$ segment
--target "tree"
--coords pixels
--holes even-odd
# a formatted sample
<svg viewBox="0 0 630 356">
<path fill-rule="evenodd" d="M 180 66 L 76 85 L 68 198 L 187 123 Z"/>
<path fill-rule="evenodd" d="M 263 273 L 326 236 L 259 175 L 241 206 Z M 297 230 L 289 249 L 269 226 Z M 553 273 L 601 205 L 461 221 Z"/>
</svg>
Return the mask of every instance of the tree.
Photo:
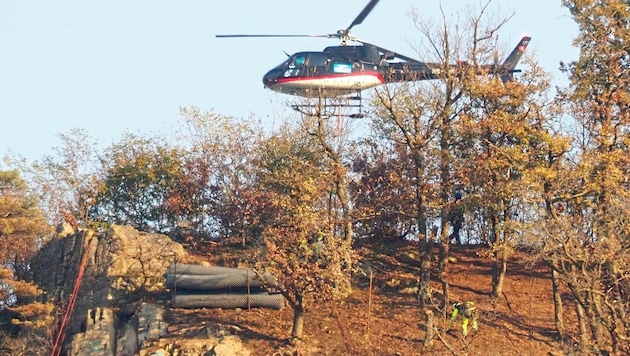
<svg viewBox="0 0 630 356">
<path fill-rule="evenodd" d="M 630 82 L 630 58 L 627 49 L 630 45 L 630 5 L 627 1 L 565 0 L 562 4 L 569 9 L 580 30 L 575 42 L 581 48 L 578 60 L 563 67 L 571 81 L 562 98 L 570 115 L 577 127 L 573 150 L 566 160 L 560 162 L 558 173 L 545 179 L 546 225 L 541 229 L 544 243 L 540 246 L 541 256 L 549 263 L 569 289 L 575 301 L 582 351 L 595 354 L 624 353 L 629 347 L 628 294 L 630 290 L 627 278 L 630 273 L 629 232 L 628 227 L 630 196 L 628 176 L 630 165 L 628 148 L 630 123 L 630 94 L 628 89 Z"/>
<path fill-rule="evenodd" d="M 321 180 L 329 184 L 322 187 L 328 196 L 327 203 L 327 213 L 326 220 L 329 225 L 327 229 L 330 233 L 329 239 L 341 240 L 344 247 L 337 250 L 338 257 L 344 260 L 344 269 L 347 274 L 347 279 L 337 279 L 337 287 L 341 289 L 350 288 L 350 278 L 353 264 L 353 260 L 351 252 L 354 239 L 354 228 L 355 222 L 349 188 L 350 175 L 344 155 L 348 152 L 348 135 L 351 128 L 350 122 L 346 122 L 346 125 L 342 125 L 342 117 L 337 115 L 335 128 L 333 117 L 326 111 L 327 107 L 321 98 L 316 98 L 318 105 L 305 105 L 309 108 L 314 108 L 313 112 L 302 113 L 301 127 L 319 146 L 323 154 L 323 159 L 321 163 Z M 335 109 L 338 115 L 342 115 L 342 106 Z M 338 285 L 342 280 L 347 284 L 342 287 Z"/>
<path fill-rule="evenodd" d="M 331 127 L 330 122 L 332 118 L 320 110 L 312 114 L 303 114 L 301 124 L 307 133 L 312 136 L 321 147 L 325 155 L 326 159 L 324 162 L 324 175 L 329 181 L 330 186 L 327 190 L 337 199 L 330 199 L 329 204 L 329 220 L 335 225 L 339 225 L 339 228 L 342 232 L 342 237 L 349 246 L 352 244 L 354 222 L 352 218 L 351 204 L 348 189 L 348 181 L 349 177 L 346 163 L 344 160 L 344 152 L 347 148 L 347 135 L 350 128 L 342 126 L 338 124 L 336 128 Z M 338 204 L 339 208 L 335 208 Z"/>
<path fill-rule="evenodd" d="M 41 160 L 28 164 L 23 160 L 13 159 L 12 164 L 21 170 L 22 175 L 37 194 L 40 203 L 50 222 L 66 221 L 75 227 L 90 227 L 89 210 L 92 205 L 97 191 L 98 179 L 97 174 L 98 168 L 98 152 L 96 143 L 85 130 L 73 129 L 68 132 L 59 134 L 62 145 L 51 148 L 55 155 L 45 155 Z"/>
<path fill-rule="evenodd" d="M 6 333 L 15 332 L 16 328 L 27 337 L 32 336 L 51 324 L 53 320 L 52 313 L 53 308 L 52 304 L 44 302 L 41 298 L 45 292 L 29 281 L 29 259 L 51 232 L 45 216 L 38 206 L 38 200 L 28 189 L 26 183 L 20 176 L 18 171 L 0 171 L 0 264 L 4 267 L 0 268 L 0 317 L 5 322 L 0 327 Z M 4 339 L 2 347 L 12 348 L 10 340 Z"/>
<path fill-rule="evenodd" d="M 173 221 L 175 225 L 181 228 L 195 231 L 202 236 L 210 235 L 208 225 L 212 225 L 213 217 L 219 196 L 219 192 L 216 186 L 211 184 L 212 175 L 210 165 L 207 159 L 195 155 L 189 152 L 184 152 L 183 154 L 181 165 L 177 171 L 172 189 L 166 193 L 166 199 L 163 206 L 164 211 L 169 221 Z"/>
<path fill-rule="evenodd" d="M 177 186 L 181 165 L 181 153 L 176 149 L 168 147 L 160 138 L 143 138 L 128 134 L 120 143 L 112 146 L 103 158 L 103 177 L 95 203 L 91 208 L 91 215 L 94 220 L 118 224 L 129 224 L 140 230 L 159 231 L 166 231 L 174 227 L 176 218 L 169 215 L 166 209 L 169 195 Z"/>
<path fill-rule="evenodd" d="M 215 237 L 227 238 L 236 237 L 245 242 L 259 233 L 252 214 L 252 209 L 258 194 L 252 189 L 253 161 L 258 144 L 262 139 L 262 128 L 249 120 L 239 119 L 210 112 L 202 112 L 197 108 L 182 108 L 181 112 L 186 130 L 181 132 L 179 140 L 187 154 L 189 164 L 194 162 L 195 172 L 199 178 L 188 185 L 196 185 L 196 190 L 188 192 L 189 196 L 203 197 L 204 203 L 195 210 L 200 219 L 210 219 Z M 196 222 L 194 227 L 201 228 Z"/>
<path fill-rule="evenodd" d="M 352 170 L 356 178 L 351 181 L 350 189 L 354 198 L 354 216 L 357 224 L 356 230 L 358 236 L 382 239 L 394 238 L 403 240 L 417 235 L 417 227 L 415 218 L 413 201 L 414 191 L 409 183 L 414 173 L 413 163 L 404 144 L 383 140 L 373 135 L 363 139 L 359 143 L 358 148 L 352 155 Z"/>
<path fill-rule="evenodd" d="M 480 241 L 489 244 L 489 253 L 492 258 L 492 297 L 497 298 L 502 296 L 503 282 L 507 268 L 508 259 L 517 245 L 522 243 L 525 224 L 529 223 L 532 208 L 528 202 L 534 194 L 532 179 L 549 164 L 548 155 L 551 147 L 559 145 L 563 138 L 559 136 L 552 137 L 554 120 L 557 108 L 547 96 L 550 86 L 549 76 L 533 63 L 517 80 L 505 83 L 494 77 L 480 78 L 471 85 L 469 94 L 466 98 L 470 103 L 461 114 L 460 129 L 464 136 L 461 149 L 464 156 L 462 173 L 469 179 L 467 204 L 478 212 L 478 234 Z"/>
<path fill-rule="evenodd" d="M 376 89 L 377 117 L 375 127 L 392 140 L 405 145 L 413 163 L 414 172 L 410 183 L 415 192 L 414 201 L 420 253 L 420 277 L 418 297 L 423 305 L 431 301 L 430 286 L 434 243 L 438 241 L 439 253 L 438 272 L 442 284 L 444 304 L 449 304 L 448 269 L 449 239 L 452 217 L 458 206 L 455 199 L 456 188 L 464 182 L 458 182 L 458 165 L 456 151 L 460 137 L 456 130 L 461 114 L 466 108 L 466 101 L 461 99 L 468 93 L 472 83 L 480 79 L 478 65 L 489 62 L 496 42 L 493 35 L 508 19 L 502 19 L 497 25 L 483 26 L 482 21 L 488 6 L 487 2 L 481 9 L 479 15 L 468 14 L 465 20 L 471 27 L 463 29 L 443 18 L 443 26 L 436 26 L 416 18 L 416 23 L 427 42 L 427 53 L 432 53 L 441 67 L 433 70 L 439 77 L 436 81 L 404 84 Z M 469 39 L 461 34 L 465 32 L 471 34 Z M 411 72 L 408 76 L 411 82 L 415 79 Z M 470 63 L 456 66 L 452 63 Z"/>
<path fill-rule="evenodd" d="M 325 158 L 323 152 L 310 136 L 298 131 L 292 131 L 285 129 L 282 133 L 273 135 L 261 144 L 257 164 L 256 180 L 258 191 L 263 193 L 259 196 L 257 214 L 262 230 L 263 246 L 258 259 L 258 268 L 271 273 L 277 277 L 276 285 L 294 311 L 292 337 L 298 339 L 302 337 L 305 314 L 309 303 L 315 300 L 319 302 L 341 297 L 347 293 L 349 284 L 346 269 L 346 256 L 350 255 L 349 246 L 344 239 L 335 236 L 334 227 L 328 219 L 328 181 L 322 169 Z"/>
</svg>

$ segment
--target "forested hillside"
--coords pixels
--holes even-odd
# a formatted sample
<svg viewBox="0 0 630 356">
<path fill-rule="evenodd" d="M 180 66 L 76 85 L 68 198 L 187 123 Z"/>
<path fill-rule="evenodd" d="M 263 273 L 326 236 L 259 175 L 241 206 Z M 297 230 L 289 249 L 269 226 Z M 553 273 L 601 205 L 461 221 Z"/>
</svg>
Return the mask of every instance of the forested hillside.
<svg viewBox="0 0 630 356">
<path fill-rule="evenodd" d="M 427 53 L 445 64 L 440 80 L 377 87 L 370 92 L 360 133 L 355 120 L 317 105 L 318 99 L 299 99 L 301 104 L 317 109 L 270 131 L 254 119 L 235 118 L 190 107 L 181 109 L 181 125 L 171 134 L 130 134 L 102 149 L 80 128 L 60 135 L 62 144 L 34 163 L 15 155 L 6 157 L 0 175 L 0 269 L 2 307 L 0 348 L 4 354 L 47 354 L 59 338 L 58 329 L 67 300 L 48 300 L 46 292 L 33 284 L 32 267 L 37 250 L 52 238 L 51 227 L 65 221 L 76 229 L 103 231 L 113 224 L 164 234 L 196 251 L 209 251 L 208 246 L 233 246 L 233 251 L 247 251 L 238 262 L 228 250 L 231 262 L 273 274 L 291 312 L 283 314 L 284 334 L 257 329 L 255 337 L 268 338 L 317 354 L 326 343 L 326 334 L 313 331 L 328 306 L 362 303 L 373 293 L 365 284 L 370 275 L 382 275 L 383 258 L 389 257 L 386 275 L 404 275 L 407 284 L 393 296 L 382 279 L 374 294 L 376 301 L 391 298 L 402 302 L 388 305 L 392 328 L 407 330 L 418 353 L 468 353 L 457 323 L 449 332 L 442 321 L 452 312 L 451 304 L 473 298 L 483 313 L 478 339 L 492 343 L 482 332 L 491 314 L 494 333 L 504 329 L 508 343 L 526 348 L 523 340 L 542 340 L 530 351 L 605 355 L 630 353 L 630 250 L 630 91 L 630 3 L 618 0 L 563 0 L 581 31 L 575 42 L 581 53 L 575 62 L 559 64 L 570 82 L 566 88 L 552 88 L 549 69 L 538 67 L 535 54 L 527 58 L 512 82 L 481 73 L 477 65 L 493 61 L 503 20 L 482 13 L 461 14 L 459 22 L 438 26 L 416 20 Z M 536 273 L 538 296 L 527 291 L 535 284 L 506 287 L 507 276 L 524 276 L 531 266 Z M 348 355 L 369 350 L 373 339 L 360 340 L 345 334 Z M 548 301 L 550 307 L 534 309 L 522 302 L 534 298 Z M 484 286 L 462 284 L 471 271 Z M 509 295 L 530 293 L 515 306 Z M 350 333 L 342 322 L 335 332 Z M 397 324 L 397 307 L 406 317 Z M 524 317 L 506 322 L 507 315 Z M 207 259 L 220 264 L 216 255 Z M 426 315 L 436 318 L 431 326 Z M 445 63 L 463 63 L 453 68 Z"/>
</svg>

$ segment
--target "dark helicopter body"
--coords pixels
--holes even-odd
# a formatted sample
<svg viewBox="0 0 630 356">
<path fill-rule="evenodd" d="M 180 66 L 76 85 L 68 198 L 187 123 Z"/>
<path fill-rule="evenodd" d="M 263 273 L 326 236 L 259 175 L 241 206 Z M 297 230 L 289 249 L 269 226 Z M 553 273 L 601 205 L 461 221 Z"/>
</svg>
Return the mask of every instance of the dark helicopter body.
<svg viewBox="0 0 630 356">
<path fill-rule="evenodd" d="M 374 46 L 336 46 L 328 47 L 322 52 L 300 52 L 293 55 L 285 62 L 268 72 L 263 78 L 263 83 L 267 88 L 282 93 L 309 97 L 318 95 L 335 96 L 352 93 L 377 86 L 385 83 L 380 63 L 380 54 Z"/>
<path fill-rule="evenodd" d="M 387 83 L 436 79 L 443 75 L 444 66 L 436 63 L 427 63 L 404 57 L 406 61 L 392 62 L 388 60 L 401 57 L 394 53 L 380 51 L 378 47 L 368 44 L 357 46 L 334 46 L 325 48 L 323 52 L 300 52 L 290 56 L 288 60 L 268 72 L 263 78 L 263 83 L 268 89 L 287 94 L 309 97 L 320 96 L 327 97 L 354 93 Z M 497 74 L 505 81 L 511 80 L 513 72 L 519 72 L 515 68 L 529 41 L 530 37 L 524 37 L 504 63 L 500 64 L 481 66 L 478 73 Z M 467 64 L 461 63 L 447 67 L 452 68 Z"/>
<path fill-rule="evenodd" d="M 360 92 L 364 90 L 388 83 L 437 79 L 445 75 L 444 71 L 449 71 L 469 64 L 463 63 L 445 65 L 438 63 L 427 63 L 394 52 L 369 43 L 350 35 L 350 29 L 364 20 L 379 0 L 371 0 L 347 29 L 324 35 L 217 35 L 217 37 L 314 37 L 339 38 L 342 43 L 338 46 L 330 46 L 319 52 L 299 52 L 292 55 L 284 62 L 264 75 L 263 80 L 265 87 L 280 93 L 310 97 L 337 97 Z M 499 76 L 504 82 L 512 80 L 512 74 L 520 71 L 515 68 L 531 39 L 525 36 L 503 63 L 479 66 L 475 69 L 479 75 L 486 74 Z M 361 43 L 361 45 L 349 46 L 345 44 L 349 41 Z"/>
</svg>

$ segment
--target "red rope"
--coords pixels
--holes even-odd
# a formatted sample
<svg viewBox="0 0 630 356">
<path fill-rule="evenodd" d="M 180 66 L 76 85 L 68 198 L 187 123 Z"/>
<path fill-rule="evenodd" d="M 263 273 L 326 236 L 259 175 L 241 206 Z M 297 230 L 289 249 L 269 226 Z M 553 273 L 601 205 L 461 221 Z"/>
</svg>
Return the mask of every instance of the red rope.
<svg viewBox="0 0 630 356">
<path fill-rule="evenodd" d="M 70 299 L 65 313 L 59 328 L 55 342 L 50 356 L 57 356 L 61 355 L 62 345 L 65 338 L 64 329 L 70 318 L 74 307 L 87 262 L 88 257 L 89 253 L 89 248 L 84 248 L 83 254 L 81 262 L 78 268 L 77 276 L 75 282 L 72 294 Z M 91 239 L 85 245 L 89 246 Z"/>
</svg>

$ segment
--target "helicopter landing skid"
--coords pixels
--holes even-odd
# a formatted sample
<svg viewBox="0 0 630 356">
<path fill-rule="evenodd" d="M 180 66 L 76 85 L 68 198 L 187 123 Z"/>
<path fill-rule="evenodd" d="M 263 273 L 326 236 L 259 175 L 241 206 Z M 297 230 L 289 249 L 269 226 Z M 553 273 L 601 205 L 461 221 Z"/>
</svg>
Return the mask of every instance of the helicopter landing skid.
<svg viewBox="0 0 630 356">
<path fill-rule="evenodd" d="M 320 117 L 332 117 L 365 118 L 362 108 L 362 99 L 360 93 L 355 96 L 344 96 L 329 98 L 318 98 L 308 99 L 303 103 L 290 105 L 294 110 L 304 115 Z M 357 112 L 348 112 L 354 109 L 358 109 Z"/>
</svg>

